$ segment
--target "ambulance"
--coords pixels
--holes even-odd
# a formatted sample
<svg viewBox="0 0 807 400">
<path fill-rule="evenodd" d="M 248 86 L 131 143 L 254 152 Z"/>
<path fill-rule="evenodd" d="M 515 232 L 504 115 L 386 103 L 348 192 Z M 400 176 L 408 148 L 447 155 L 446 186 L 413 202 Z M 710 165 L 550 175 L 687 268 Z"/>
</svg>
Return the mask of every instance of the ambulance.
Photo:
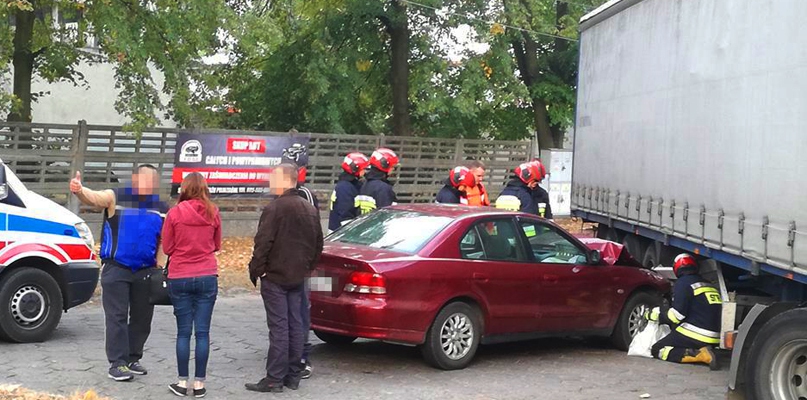
<svg viewBox="0 0 807 400">
<path fill-rule="evenodd" d="M 99 277 L 99 265 L 93 251 L 94 241 L 91 231 L 83 220 L 63 207 L 27 189 L 8 167 L 0 159 L 0 340 L 15 342 L 40 342 L 49 338 L 59 323 L 62 312 L 88 301 L 94 293 Z"/>
</svg>

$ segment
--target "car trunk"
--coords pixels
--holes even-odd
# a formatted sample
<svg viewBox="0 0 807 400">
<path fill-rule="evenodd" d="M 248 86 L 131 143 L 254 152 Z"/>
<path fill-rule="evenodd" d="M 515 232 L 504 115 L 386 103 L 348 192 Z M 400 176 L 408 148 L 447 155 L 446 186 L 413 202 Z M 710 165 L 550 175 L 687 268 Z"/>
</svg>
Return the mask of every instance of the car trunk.
<svg viewBox="0 0 807 400">
<path fill-rule="evenodd" d="M 383 271 L 373 267 L 370 263 L 380 261 L 409 256 L 408 254 L 365 246 L 331 242 L 326 243 L 321 257 L 314 274 L 315 278 L 325 278 L 329 280 L 331 291 L 326 291 L 312 289 L 313 292 L 334 297 L 338 297 L 342 292 L 345 286 L 349 282 L 350 276 L 354 271 L 383 273 Z"/>
</svg>

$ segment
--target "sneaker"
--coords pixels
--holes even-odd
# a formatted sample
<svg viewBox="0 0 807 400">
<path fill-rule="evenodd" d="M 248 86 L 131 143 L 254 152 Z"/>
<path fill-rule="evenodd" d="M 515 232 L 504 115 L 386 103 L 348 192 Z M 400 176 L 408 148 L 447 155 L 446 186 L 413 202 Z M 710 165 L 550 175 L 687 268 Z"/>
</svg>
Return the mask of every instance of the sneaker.
<svg viewBox="0 0 807 400">
<path fill-rule="evenodd" d="M 304 369 L 301 371 L 300 376 L 301 379 L 308 379 L 311 377 L 313 369 L 312 365 L 308 362 L 306 362 Z"/>
<path fill-rule="evenodd" d="M 148 371 L 137 361 L 136 361 L 129 364 L 128 367 L 131 373 L 137 375 L 147 375 Z"/>
<path fill-rule="evenodd" d="M 200 388 L 202 389 L 193 389 L 193 391 L 194 397 L 199 398 L 201 398 L 205 396 L 206 394 L 206 389 L 204 388 Z"/>
<path fill-rule="evenodd" d="M 249 383 L 245 384 L 245 388 L 250 391 L 260 392 L 267 393 L 271 392 L 274 393 L 278 393 L 283 392 L 283 383 L 276 382 L 272 382 L 267 378 L 262 378 L 258 383 L 254 384 Z"/>
<path fill-rule="evenodd" d="M 108 377 L 116 381 L 127 381 L 132 380 L 134 376 L 128 367 L 124 365 L 119 366 L 115 366 L 110 368 L 108 372 Z"/>
<path fill-rule="evenodd" d="M 176 396 L 183 397 L 187 396 L 188 389 L 186 387 L 182 387 L 177 384 L 178 383 L 174 383 L 169 385 L 169 390 L 175 394 Z"/>
</svg>

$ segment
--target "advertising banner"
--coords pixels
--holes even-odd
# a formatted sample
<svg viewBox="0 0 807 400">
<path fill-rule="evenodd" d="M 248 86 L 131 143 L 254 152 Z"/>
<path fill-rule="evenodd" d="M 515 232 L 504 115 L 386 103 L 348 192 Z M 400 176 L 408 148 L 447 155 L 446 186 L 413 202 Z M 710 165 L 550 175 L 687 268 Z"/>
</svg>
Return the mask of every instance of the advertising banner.
<svg viewBox="0 0 807 400">
<path fill-rule="evenodd" d="M 300 167 L 308 164 L 308 137 L 285 136 L 283 137 L 213 134 L 181 133 L 177 136 L 174 165 L 172 177 L 172 196 L 178 196 L 181 183 L 185 176 L 192 172 L 199 172 L 204 176 L 209 186 L 211 196 L 218 197 L 225 196 L 258 197 L 267 191 L 268 173 L 276 166 L 284 162 L 294 162 Z"/>
</svg>

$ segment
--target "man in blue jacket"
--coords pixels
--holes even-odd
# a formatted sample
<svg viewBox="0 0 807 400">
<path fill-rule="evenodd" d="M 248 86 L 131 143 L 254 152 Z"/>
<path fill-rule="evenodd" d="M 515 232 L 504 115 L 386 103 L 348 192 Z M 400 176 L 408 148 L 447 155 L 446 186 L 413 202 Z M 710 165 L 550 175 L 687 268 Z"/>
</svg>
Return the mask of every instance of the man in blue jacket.
<svg viewBox="0 0 807 400">
<path fill-rule="evenodd" d="M 148 277 L 156 266 L 165 266 L 165 258 L 160 247 L 160 237 L 163 221 L 168 207 L 158 196 L 159 174 L 154 165 L 142 164 L 133 171 L 131 186 L 122 188 L 94 191 L 82 186 L 80 172 L 70 181 L 70 190 L 84 204 L 103 209 L 103 219 L 100 255 L 103 267 L 101 276 L 102 300 L 105 317 L 105 342 L 106 352 L 110 366 L 107 376 L 116 381 L 127 381 L 133 379 L 133 375 L 146 375 L 147 371 L 139 362 L 143 355 L 143 348 L 150 333 L 154 307 L 149 301 Z"/>
<path fill-rule="evenodd" d="M 341 166 L 343 170 L 335 187 L 330 199 L 329 233 L 335 231 L 348 222 L 358 216 L 357 210 L 355 206 L 355 200 L 361 190 L 362 184 L 361 179 L 364 174 L 369 162 L 368 158 L 363 154 L 358 152 L 347 154 Z"/>
<path fill-rule="evenodd" d="M 497 199 L 495 204 L 496 208 L 512 211 L 518 211 L 538 215 L 538 208 L 533 196 L 533 189 L 538 186 L 540 179 L 540 170 L 532 163 L 523 163 L 514 169 L 514 174 Z"/>
<path fill-rule="evenodd" d="M 355 199 L 355 206 L 359 214 L 366 214 L 378 209 L 396 204 L 397 200 L 392 184 L 387 180 L 390 173 L 399 161 L 398 157 L 392 150 L 385 148 L 380 148 L 372 153 L 370 160 L 370 166 L 365 174 L 365 182 L 361 189 L 359 194 Z"/>
</svg>

